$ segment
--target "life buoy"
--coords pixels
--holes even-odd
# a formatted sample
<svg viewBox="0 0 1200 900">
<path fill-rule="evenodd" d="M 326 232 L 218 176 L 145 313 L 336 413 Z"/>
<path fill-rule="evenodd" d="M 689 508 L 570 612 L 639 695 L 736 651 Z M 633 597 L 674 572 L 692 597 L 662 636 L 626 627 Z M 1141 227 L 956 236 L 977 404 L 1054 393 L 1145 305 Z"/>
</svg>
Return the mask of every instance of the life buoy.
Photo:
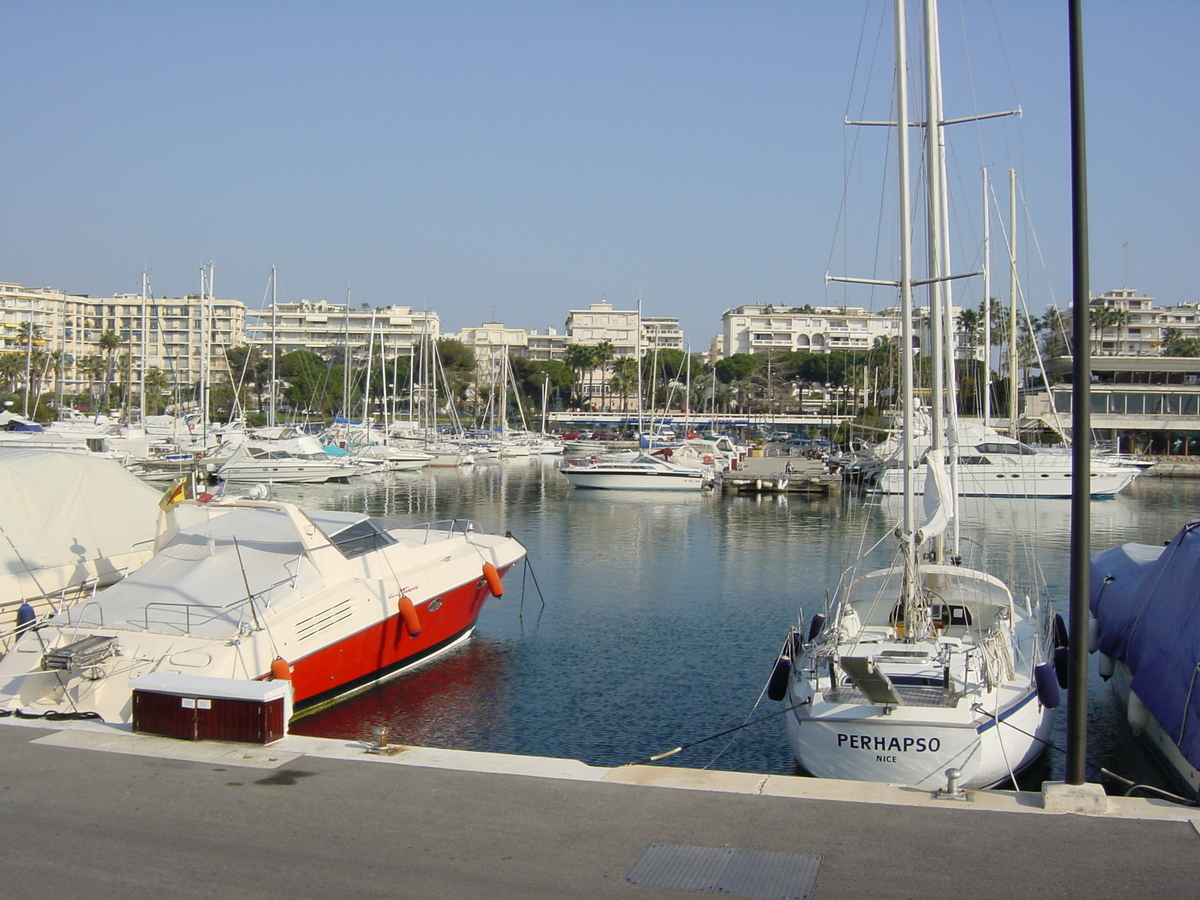
<svg viewBox="0 0 1200 900">
<path fill-rule="evenodd" d="M 493 596 L 498 597 L 503 594 L 503 588 L 501 578 L 497 570 L 493 564 L 489 563 L 484 563 L 482 570 L 489 589 Z"/>
<path fill-rule="evenodd" d="M 402 594 L 399 599 L 399 613 L 406 629 L 412 637 L 417 637 L 421 632 L 421 627 L 418 614 L 412 601 L 408 596 Z"/>
</svg>

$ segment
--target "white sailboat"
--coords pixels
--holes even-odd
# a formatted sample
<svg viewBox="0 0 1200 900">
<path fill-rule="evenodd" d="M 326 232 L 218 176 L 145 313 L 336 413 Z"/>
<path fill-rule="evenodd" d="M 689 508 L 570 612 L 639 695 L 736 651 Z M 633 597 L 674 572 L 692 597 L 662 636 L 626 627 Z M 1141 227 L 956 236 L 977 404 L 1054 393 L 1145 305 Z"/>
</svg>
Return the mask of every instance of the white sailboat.
<svg viewBox="0 0 1200 900">
<path fill-rule="evenodd" d="M 903 511 L 896 557 L 890 566 L 854 577 L 853 568 L 827 609 L 790 631 L 767 693 L 775 700 L 785 699 L 788 740 L 799 763 L 813 776 L 945 787 L 952 769 L 959 787 L 988 787 L 1005 780 L 1039 755 L 1049 734 L 1058 687 L 1049 658 L 1054 632 L 1047 608 L 1034 598 L 1017 599 L 1003 581 L 988 573 L 956 564 L 956 557 L 943 551 L 943 536 L 954 514 L 955 494 L 942 462 L 942 428 L 935 414 L 923 501 L 925 522 L 918 527 L 913 440 L 903 442 Z M 896 0 L 897 131 L 900 198 L 900 290 L 904 347 L 912 347 L 913 317 L 909 184 L 908 111 L 904 0 Z M 913 435 L 916 409 L 912 353 L 902 353 L 904 434 Z M 926 0 L 927 79 L 937 80 L 936 13 L 932 0 Z M 929 85 L 929 118 L 941 129 L 940 89 Z M 934 254 L 930 284 L 948 280 Z M 930 134 L 929 147 L 939 147 L 941 138 Z M 937 178 L 936 159 L 930 167 L 931 181 Z"/>
</svg>

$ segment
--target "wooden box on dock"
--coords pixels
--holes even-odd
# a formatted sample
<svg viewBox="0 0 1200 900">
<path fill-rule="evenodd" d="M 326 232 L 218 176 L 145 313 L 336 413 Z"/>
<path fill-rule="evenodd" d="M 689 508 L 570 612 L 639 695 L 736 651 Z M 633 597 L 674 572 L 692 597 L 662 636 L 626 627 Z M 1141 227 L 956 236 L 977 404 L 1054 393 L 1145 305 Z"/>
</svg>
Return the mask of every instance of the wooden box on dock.
<svg viewBox="0 0 1200 900">
<path fill-rule="evenodd" d="M 281 739 L 286 733 L 288 681 L 255 681 L 187 675 L 174 672 L 161 672 L 132 680 L 133 702 L 132 724 L 135 732 L 187 740 L 213 740 L 265 744 Z"/>
</svg>

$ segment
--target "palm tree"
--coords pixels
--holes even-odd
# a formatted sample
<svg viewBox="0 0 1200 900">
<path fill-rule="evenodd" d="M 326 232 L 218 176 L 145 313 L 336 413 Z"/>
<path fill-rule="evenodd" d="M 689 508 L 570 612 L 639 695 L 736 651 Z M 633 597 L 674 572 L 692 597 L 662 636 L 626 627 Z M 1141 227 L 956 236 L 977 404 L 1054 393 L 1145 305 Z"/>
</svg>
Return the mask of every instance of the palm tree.
<svg viewBox="0 0 1200 900">
<path fill-rule="evenodd" d="M 6 390 L 14 390 L 17 382 L 23 378 L 25 369 L 25 354 L 17 352 L 7 352 L 0 355 L 0 382 Z"/>
<path fill-rule="evenodd" d="M 77 360 L 76 366 L 77 370 L 88 382 L 88 394 L 91 407 L 95 405 L 95 384 L 103 375 L 106 366 L 104 360 L 100 356 L 90 355 Z"/>
<path fill-rule="evenodd" d="M 614 359 L 615 355 L 613 347 L 609 341 L 604 341 L 594 347 L 593 365 L 600 369 L 601 383 L 605 385 L 605 368 L 608 363 Z M 605 404 L 606 409 L 608 405 L 606 401 Z"/>
<path fill-rule="evenodd" d="M 169 387 L 169 383 L 165 373 L 157 367 L 151 367 L 144 374 L 144 386 L 147 412 L 150 416 L 159 414 L 163 405 L 164 395 Z"/>
<path fill-rule="evenodd" d="M 580 395 L 580 406 L 584 405 L 582 396 L 578 388 L 584 371 L 590 371 L 594 364 L 595 355 L 593 346 L 575 343 L 568 346 L 564 355 L 564 361 L 572 370 L 575 375 L 573 386 L 573 392 Z"/>
<path fill-rule="evenodd" d="M 1101 305 L 1093 309 L 1091 315 L 1091 324 L 1095 335 L 1094 340 L 1093 353 L 1096 353 L 1103 340 L 1104 332 L 1109 328 L 1117 324 L 1118 316 L 1118 310 L 1114 307 L 1106 305 Z"/>
<path fill-rule="evenodd" d="M 1043 334 L 1043 351 L 1046 356 L 1070 355 L 1070 337 L 1066 329 L 1063 313 L 1055 306 L 1050 306 L 1046 311 L 1041 322 Z"/>
<path fill-rule="evenodd" d="M 100 336 L 97 342 L 100 349 L 104 352 L 106 359 L 105 385 L 111 384 L 115 373 L 116 351 L 121 345 L 121 340 L 118 334 L 112 329 L 106 329 Z M 108 399 L 102 396 L 101 401 Z"/>
<path fill-rule="evenodd" d="M 609 389 L 620 396 L 623 409 L 627 409 L 629 396 L 637 387 L 637 361 L 632 357 L 622 357 L 614 361 L 612 369 L 613 373 L 609 381 Z"/>
</svg>

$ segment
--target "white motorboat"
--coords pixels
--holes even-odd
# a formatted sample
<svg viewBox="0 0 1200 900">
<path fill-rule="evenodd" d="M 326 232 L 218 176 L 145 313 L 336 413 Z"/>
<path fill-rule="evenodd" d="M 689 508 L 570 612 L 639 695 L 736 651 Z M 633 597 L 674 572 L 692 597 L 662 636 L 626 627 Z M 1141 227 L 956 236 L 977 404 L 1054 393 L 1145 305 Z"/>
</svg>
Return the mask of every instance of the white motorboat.
<svg viewBox="0 0 1200 900">
<path fill-rule="evenodd" d="M 399 471 L 420 469 L 432 463 L 434 459 L 434 455 L 415 448 L 394 446 L 390 444 L 370 444 L 356 448 L 352 456 L 357 460 L 380 463 L 384 471 Z"/>
<path fill-rule="evenodd" d="M 568 462 L 558 469 L 575 488 L 619 490 L 699 491 L 712 482 L 712 473 L 709 469 L 684 465 L 660 458 L 643 454 L 629 460 L 610 460 L 602 457 Z"/>
<path fill-rule="evenodd" d="M 347 459 L 324 456 L 317 458 L 298 457 L 283 449 L 265 449 L 247 444 L 242 444 L 213 473 L 216 478 L 229 483 L 250 484 L 263 482 L 270 483 L 322 483 L 332 481 L 346 481 L 352 476 L 359 473 L 360 469 Z"/>
<path fill-rule="evenodd" d="M 54 616 L 24 636 L 0 663 L 0 706 L 29 715 L 52 713 L 95 713 L 106 722 L 130 723 L 133 709 L 131 681 L 173 673 L 187 679 L 192 696 L 203 696 L 204 685 L 236 679 L 248 684 L 270 677 L 290 680 L 294 707 L 299 710 L 331 700 L 447 650 L 470 635 L 485 599 L 502 592 L 501 576 L 526 555 L 513 537 L 485 534 L 463 521 L 398 528 L 360 514 L 307 510 L 277 501 L 221 500 L 202 506 L 207 515 L 191 527 L 174 527 L 175 507 L 154 558 L 99 597 Z"/>
<path fill-rule="evenodd" d="M 957 430 L 957 474 L 956 487 L 960 496 L 1023 498 L 1065 498 L 1071 496 L 1073 464 L 1071 454 L 1044 452 L 983 426 L 963 426 Z M 1112 497 L 1129 486 L 1141 472 L 1137 467 L 1107 461 L 1102 457 L 1093 457 L 1090 472 L 1090 494 L 1097 498 Z M 875 489 L 880 493 L 897 495 L 903 493 L 903 473 L 899 465 L 881 469 L 875 481 Z M 915 485 L 924 484 L 927 469 L 922 461 L 912 473 Z"/>
<path fill-rule="evenodd" d="M 916 398 L 912 355 L 902 354 L 903 461 L 900 470 L 904 502 L 893 564 L 861 575 L 859 564 L 852 565 L 823 611 L 790 631 L 768 685 L 768 697 L 784 701 L 789 742 L 799 764 L 814 776 L 947 788 L 953 771 L 957 787 L 987 788 L 1013 776 L 1043 751 L 1060 693 L 1050 653 L 1055 632 L 1049 606 L 1033 596 L 1018 601 L 1002 581 L 991 574 L 960 565 L 949 524 L 954 514 L 956 492 L 943 466 L 942 436 L 953 432 L 953 414 L 943 430 L 939 408 L 931 431 L 923 494 L 924 524 L 918 526 L 914 478 Z M 913 278 L 911 266 L 908 127 L 898 127 L 900 248 L 901 347 L 913 346 Z M 897 122 L 909 122 L 906 87 L 904 2 L 896 0 Z M 931 47 L 926 54 L 927 78 L 934 79 L 941 68 Z M 947 296 L 933 289 L 930 309 L 949 307 Z M 936 264 L 927 283 L 936 286 L 948 278 Z M 926 23 L 925 34 L 936 36 L 936 16 Z M 935 376 L 950 360 L 934 357 Z M 943 171 L 937 157 L 929 165 L 935 173 Z M 941 148 L 940 137 L 931 136 L 928 145 Z M 940 109 L 930 119 L 943 121 Z"/>
<path fill-rule="evenodd" d="M 1200 676 L 1200 618 L 1196 614 L 1196 587 L 1200 582 L 1200 521 L 1189 522 L 1167 545 L 1127 544 L 1092 555 L 1090 612 L 1094 616 L 1100 675 L 1109 680 L 1135 734 L 1142 735 L 1170 767 L 1193 796 L 1200 796 L 1200 690 L 1195 689 Z"/>
</svg>

